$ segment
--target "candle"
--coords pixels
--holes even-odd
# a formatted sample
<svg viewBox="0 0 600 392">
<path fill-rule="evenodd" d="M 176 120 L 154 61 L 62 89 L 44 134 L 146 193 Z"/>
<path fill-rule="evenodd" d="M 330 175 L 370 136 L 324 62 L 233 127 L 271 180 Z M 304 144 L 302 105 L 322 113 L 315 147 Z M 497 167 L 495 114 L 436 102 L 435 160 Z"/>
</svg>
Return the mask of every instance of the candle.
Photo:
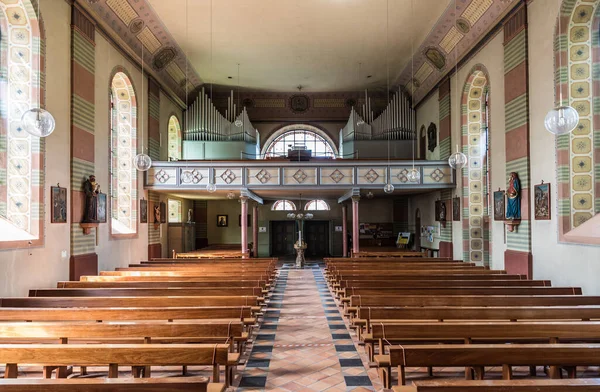
<svg viewBox="0 0 600 392">
<path fill-rule="evenodd" d="M 301 231 L 299 231 L 299 237 L 298 244 L 301 245 L 302 245 L 301 235 Z"/>
</svg>

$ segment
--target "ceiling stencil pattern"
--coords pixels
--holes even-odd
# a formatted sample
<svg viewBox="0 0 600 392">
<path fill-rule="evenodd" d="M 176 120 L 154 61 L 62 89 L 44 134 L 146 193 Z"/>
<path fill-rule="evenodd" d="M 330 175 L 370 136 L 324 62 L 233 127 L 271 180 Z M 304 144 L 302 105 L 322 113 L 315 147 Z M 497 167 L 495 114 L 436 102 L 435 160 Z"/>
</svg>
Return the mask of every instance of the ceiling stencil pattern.
<svg viewBox="0 0 600 392">
<path fill-rule="evenodd" d="M 406 66 L 398 78 L 397 83 L 404 86 L 409 93 L 414 92 L 413 101 L 418 104 L 456 64 L 456 59 L 465 56 L 501 19 L 520 0 L 456 0 L 456 17 L 454 0 L 448 7 L 418 49 L 414 57 L 414 78 L 412 71 L 411 62 Z"/>
<path fill-rule="evenodd" d="M 186 56 L 177 43 L 169 33 L 157 14 L 152 9 L 145 0 L 100 0 L 91 5 L 91 9 L 96 13 L 96 17 L 105 23 L 137 54 L 141 57 L 142 45 L 144 46 L 144 58 L 145 66 L 152 68 L 162 79 L 161 81 L 171 88 L 180 98 L 185 99 L 186 83 L 186 65 L 188 69 L 189 79 L 187 86 L 188 90 L 193 90 L 195 86 L 201 85 L 202 81 L 191 65 L 186 64 Z"/>
</svg>

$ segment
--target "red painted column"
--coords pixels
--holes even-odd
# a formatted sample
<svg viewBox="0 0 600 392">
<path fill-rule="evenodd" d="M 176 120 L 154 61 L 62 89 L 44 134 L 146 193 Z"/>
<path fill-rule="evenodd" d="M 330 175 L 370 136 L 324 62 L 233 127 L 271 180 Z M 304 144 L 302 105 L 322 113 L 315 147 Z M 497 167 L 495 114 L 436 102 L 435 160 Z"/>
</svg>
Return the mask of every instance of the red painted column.
<svg viewBox="0 0 600 392">
<path fill-rule="evenodd" d="M 247 203 L 249 198 L 245 196 L 240 196 L 241 206 L 241 220 L 240 224 L 241 228 L 241 249 L 243 258 L 247 258 L 249 257 L 247 245 L 248 243 L 248 236 L 247 219 L 248 207 Z"/>
<path fill-rule="evenodd" d="M 348 253 L 348 248 L 347 227 L 347 205 L 343 204 L 345 205 L 342 205 L 342 230 L 343 240 L 342 245 L 343 243 L 343 253 L 342 257 L 347 257 Z"/>
<path fill-rule="evenodd" d="M 258 257 L 258 206 L 256 205 L 254 206 L 253 207 L 253 219 L 252 223 L 253 239 L 253 255 L 255 258 Z"/>
<path fill-rule="evenodd" d="M 352 232 L 353 250 L 353 254 L 359 254 L 359 204 L 360 196 L 353 196 L 352 199 Z"/>
</svg>

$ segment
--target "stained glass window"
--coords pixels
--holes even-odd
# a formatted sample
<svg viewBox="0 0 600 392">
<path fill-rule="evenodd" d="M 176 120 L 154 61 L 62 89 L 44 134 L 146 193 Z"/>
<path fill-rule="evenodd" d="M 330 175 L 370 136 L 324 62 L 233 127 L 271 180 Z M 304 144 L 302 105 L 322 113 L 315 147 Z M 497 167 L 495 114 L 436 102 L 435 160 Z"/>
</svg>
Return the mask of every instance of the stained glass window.
<svg viewBox="0 0 600 392">
<path fill-rule="evenodd" d="M 14 0 L 9 2 L 0 0 L 0 59 L 0 241 L 24 241 L 24 245 L 31 241 L 33 245 L 40 244 L 43 237 L 43 155 L 44 141 L 27 133 L 21 126 L 21 115 L 29 109 L 40 106 L 42 71 L 39 67 L 42 50 L 38 21 L 34 8 L 29 0 Z M 22 245 L 12 243 L 10 247 L 19 247 Z"/>
<path fill-rule="evenodd" d="M 277 200 L 273 205 L 272 210 L 275 211 L 295 211 L 296 207 L 294 203 L 288 200 Z"/>
<path fill-rule="evenodd" d="M 111 88 L 111 207 L 111 231 L 112 235 L 127 234 L 135 234 L 137 230 L 137 172 L 133 164 L 133 159 L 136 154 L 137 108 L 135 93 L 129 77 L 123 72 L 117 72 L 112 79 Z"/>
<path fill-rule="evenodd" d="M 325 201 L 321 200 L 311 200 L 306 204 L 305 209 L 307 211 L 326 211 L 331 210 L 329 206 Z"/>
<path fill-rule="evenodd" d="M 182 220 L 182 202 L 179 200 L 175 200 L 169 199 L 168 202 L 168 222 L 171 223 L 180 223 Z"/>
<path fill-rule="evenodd" d="M 169 120 L 168 127 L 168 154 L 169 160 L 180 160 L 182 157 L 182 142 L 181 129 L 179 121 L 175 115 L 172 115 Z"/>
</svg>

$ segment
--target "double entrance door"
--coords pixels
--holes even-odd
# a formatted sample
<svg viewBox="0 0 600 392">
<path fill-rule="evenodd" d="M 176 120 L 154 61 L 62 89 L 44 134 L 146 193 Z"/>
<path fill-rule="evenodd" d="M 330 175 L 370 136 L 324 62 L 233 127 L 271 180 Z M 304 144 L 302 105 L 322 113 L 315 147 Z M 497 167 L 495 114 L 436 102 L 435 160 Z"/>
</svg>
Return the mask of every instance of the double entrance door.
<svg viewBox="0 0 600 392">
<path fill-rule="evenodd" d="M 271 255 L 275 257 L 295 256 L 294 244 L 298 239 L 297 229 L 295 221 L 271 221 Z M 325 257 L 329 255 L 329 221 L 305 221 L 303 238 L 307 245 L 305 256 L 310 258 Z"/>
</svg>

